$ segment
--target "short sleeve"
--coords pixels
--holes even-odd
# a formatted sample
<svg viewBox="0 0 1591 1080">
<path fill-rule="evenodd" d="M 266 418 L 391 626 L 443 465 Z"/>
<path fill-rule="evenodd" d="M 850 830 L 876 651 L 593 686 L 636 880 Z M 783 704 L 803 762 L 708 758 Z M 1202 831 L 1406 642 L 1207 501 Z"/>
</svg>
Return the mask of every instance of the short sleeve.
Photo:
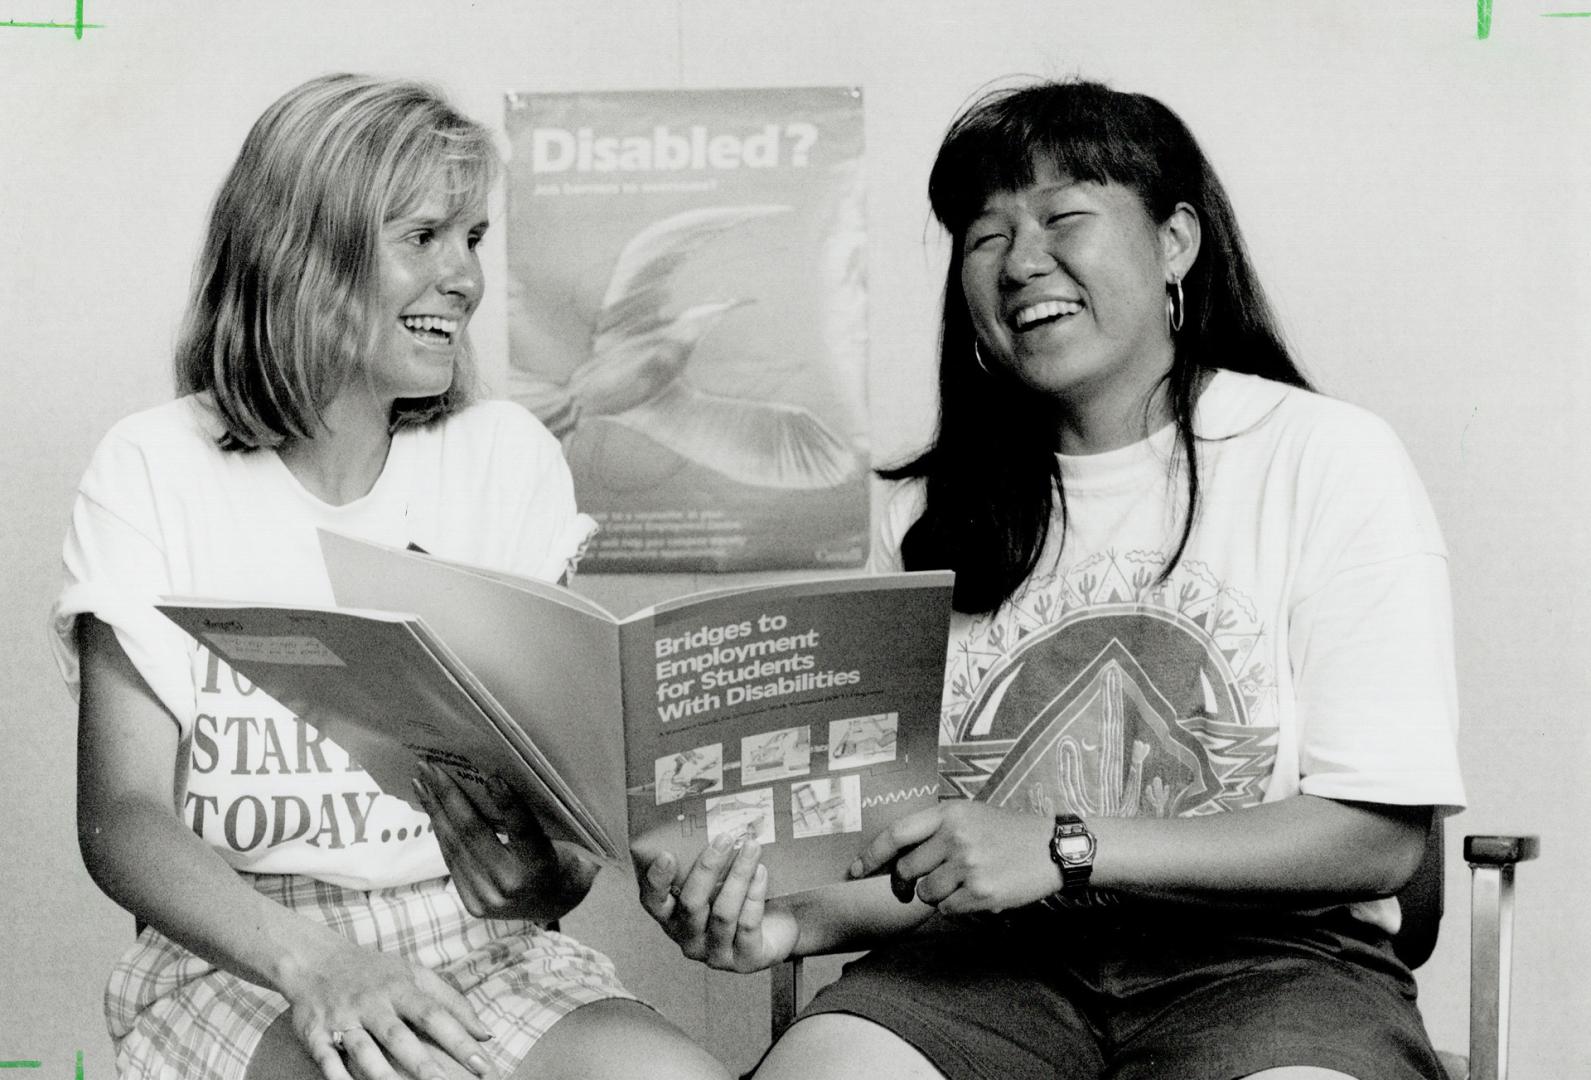
<svg viewBox="0 0 1591 1080">
<path fill-rule="evenodd" d="M 1316 448 L 1316 479 L 1301 486 L 1308 517 L 1298 590 L 1289 617 L 1289 648 L 1298 706 L 1300 789 L 1303 793 L 1345 800 L 1458 808 L 1465 803 L 1457 752 L 1457 702 L 1451 603 L 1445 549 L 1427 497 L 1406 452 L 1389 428 L 1366 416 L 1332 446 Z"/>
<path fill-rule="evenodd" d="M 503 401 L 494 405 L 502 414 L 503 453 L 494 464 L 498 469 L 495 482 L 505 489 L 505 499 L 519 500 L 513 572 L 553 582 L 573 574 L 598 526 L 593 518 L 577 510 L 572 477 L 558 441 L 527 409 Z M 511 461 L 513 468 L 503 468 Z"/>
<path fill-rule="evenodd" d="M 899 572 L 905 569 L 900 548 L 906 533 L 924 510 L 924 488 L 922 480 L 910 479 L 896 482 L 886 491 L 884 505 L 869 554 L 867 571 L 877 574 Z"/>
<path fill-rule="evenodd" d="M 190 638 L 153 607 L 162 595 L 173 592 L 148 469 L 139 448 L 113 429 L 99 445 L 81 482 L 63 548 L 63 586 L 51 612 L 51 645 L 59 670 L 74 697 L 79 691 L 80 666 L 75 633 L 77 616 L 91 613 L 113 628 L 129 658 L 162 703 L 178 718 L 191 717 L 195 709 Z"/>
<path fill-rule="evenodd" d="M 1465 802 L 1456 749 L 1457 706 L 1450 605 L 1445 559 L 1429 554 L 1417 554 L 1346 569 L 1295 609 L 1288 637 L 1295 667 L 1300 737 L 1301 792 L 1345 800 L 1461 808 Z"/>
</svg>

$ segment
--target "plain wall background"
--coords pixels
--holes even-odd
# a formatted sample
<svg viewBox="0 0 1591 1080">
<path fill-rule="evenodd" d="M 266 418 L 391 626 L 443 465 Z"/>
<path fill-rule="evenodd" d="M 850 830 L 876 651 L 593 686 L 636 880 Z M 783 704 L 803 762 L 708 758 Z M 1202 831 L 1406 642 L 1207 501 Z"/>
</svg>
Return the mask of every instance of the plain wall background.
<svg viewBox="0 0 1591 1080">
<path fill-rule="evenodd" d="M 73 824 L 74 714 L 47 652 L 45 623 L 74 485 L 97 438 L 116 417 L 170 396 L 168 358 L 207 204 L 254 117 L 288 86 L 332 68 L 419 75 L 441 83 L 466 110 L 500 127 L 503 91 L 855 84 L 865 88 L 869 242 L 871 439 L 881 462 L 897 457 L 932 430 L 934 320 L 945 252 L 925 212 L 925 172 L 946 122 L 972 92 L 1002 74 L 1085 75 L 1159 95 L 1187 118 L 1226 180 L 1261 272 L 1304 363 L 1327 391 L 1377 410 L 1403 434 L 1431 492 L 1452 549 L 1469 812 L 1450 823 L 1447 932 L 1419 979 L 1426 1018 L 1439 1046 L 1464 1046 L 1468 891 L 1456 837 L 1465 832 L 1539 831 L 1546 857 L 1522 868 L 1515 973 L 1515 1076 L 1585 1076 L 1591 1063 L 1591 925 L 1584 827 L 1591 821 L 1587 566 L 1591 310 L 1591 20 L 1544 19 L 1552 0 L 1499 0 L 1485 42 L 1465 0 L 1224 1 L 666 0 L 416 2 L 87 0 L 87 34 L 0 27 L 0 354 L 6 418 L 0 429 L 0 658 L 5 775 L 0 785 L 0 1059 L 41 1059 L 43 1077 L 66 1077 L 80 1048 L 91 1080 L 112 1075 L 98 1001 L 111 959 L 131 940 L 131 920 L 94 889 L 77 857 Z M 681 960 L 631 901 L 632 884 L 613 870 L 568 925 L 613 955 L 634 987 L 739 1067 L 754 1060 L 766 1031 L 765 978 L 710 974 Z M 487 241 L 488 294 L 473 331 L 489 378 L 505 368 L 500 233 Z M 624 609 L 708 580 L 584 578 L 584 588 Z M 71 19 L 72 0 L 2 0 L 0 20 Z"/>
</svg>

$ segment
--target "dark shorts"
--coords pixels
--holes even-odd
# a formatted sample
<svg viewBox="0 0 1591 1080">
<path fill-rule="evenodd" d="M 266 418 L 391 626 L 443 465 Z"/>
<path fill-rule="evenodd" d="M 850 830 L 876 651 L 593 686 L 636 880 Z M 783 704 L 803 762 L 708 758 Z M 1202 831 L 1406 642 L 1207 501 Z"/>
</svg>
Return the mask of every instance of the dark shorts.
<svg viewBox="0 0 1591 1080">
<path fill-rule="evenodd" d="M 891 944 L 847 965 L 842 979 L 822 990 L 802 1015 L 829 1012 L 851 1013 L 884 1026 L 920 1050 L 951 1080 L 1016 1080 L 1039 1077 L 1084 1080 L 1231 1080 L 1268 1068 L 1306 1065 L 1333 1069 L 1363 1080 L 1440 1080 L 1444 1075 L 1415 1006 L 1414 978 L 1393 954 L 1386 934 L 1343 913 L 1325 917 L 1191 914 L 1188 908 L 1132 913 L 1065 913 L 985 923 Z"/>
</svg>

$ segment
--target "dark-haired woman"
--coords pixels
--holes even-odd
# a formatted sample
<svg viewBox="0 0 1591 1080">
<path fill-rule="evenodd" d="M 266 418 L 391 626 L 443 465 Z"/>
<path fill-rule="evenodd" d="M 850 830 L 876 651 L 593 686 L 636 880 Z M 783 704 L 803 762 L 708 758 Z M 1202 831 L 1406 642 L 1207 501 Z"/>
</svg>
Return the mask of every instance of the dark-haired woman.
<svg viewBox="0 0 1591 1080">
<path fill-rule="evenodd" d="M 1399 915 L 1393 895 L 1417 866 L 1434 814 L 1462 805 L 1444 543 L 1404 449 L 1380 420 L 1312 392 L 1276 331 L 1219 181 L 1185 125 L 1157 100 L 1081 82 L 999 91 L 979 101 L 951 126 L 930 176 L 930 202 L 953 241 L 943 320 L 939 433 L 923 454 L 898 469 L 878 549 L 881 567 L 954 568 L 958 582 L 941 722 L 941 806 L 900 820 L 862 846 L 848 887 L 792 903 L 770 903 L 756 845 L 710 848 L 694 866 L 650 865 L 642 901 L 687 954 L 722 968 L 752 970 L 791 955 L 875 947 L 821 994 L 765 1058 L 759 1077 L 1340 1078 L 1379 1080 L 1441 1076 L 1415 1007 L 1413 979 L 1389 948 Z"/>
<path fill-rule="evenodd" d="M 722 1067 L 622 988 L 608 959 L 546 926 L 585 896 L 596 869 L 578 850 L 552 843 L 529 814 L 489 825 L 441 772 L 415 791 L 421 809 L 380 790 L 340 746 L 257 690 L 164 619 L 152 605 L 169 593 L 313 605 L 335 602 L 316 540 L 321 527 L 555 581 L 568 573 L 593 525 L 575 509 L 570 478 L 554 438 L 521 408 L 470 399 L 473 365 L 466 332 L 484 289 L 479 254 L 497 159 L 490 134 L 422 85 L 341 74 L 315 79 L 285 94 L 257 121 L 215 202 L 176 361 L 180 398 L 121 420 L 102 441 L 82 481 L 64 554 L 67 583 L 55 609 L 56 653 L 69 682 L 80 683 L 79 837 L 92 878 L 146 927 L 114 969 L 104 1000 L 122 1078 L 207 1078 L 585 1077 L 600 1057 L 604 1077 L 722 1078 Z"/>
</svg>

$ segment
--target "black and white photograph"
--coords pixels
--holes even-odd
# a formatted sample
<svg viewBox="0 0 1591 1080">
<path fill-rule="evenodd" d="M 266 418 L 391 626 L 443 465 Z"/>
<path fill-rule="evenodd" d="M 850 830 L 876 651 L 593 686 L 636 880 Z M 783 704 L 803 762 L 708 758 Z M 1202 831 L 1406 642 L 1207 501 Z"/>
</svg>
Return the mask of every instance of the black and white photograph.
<svg viewBox="0 0 1591 1080">
<path fill-rule="evenodd" d="M 819 778 L 793 783 L 790 790 L 791 801 L 792 835 L 794 839 L 839 833 L 861 832 L 860 793 L 859 777 L 849 776 Z"/>
<path fill-rule="evenodd" d="M 748 840 L 764 845 L 775 843 L 776 833 L 773 788 L 759 788 L 706 799 L 707 830 L 710 839 L 719 845 L 733 844 L 737 850 Z"/>
<path fill-rule="evenodd" d="M 61 1079 L 950 1080 L 1060 1075 L 1073 1080 L 1436 1080 L 1591 1076 L 1591 857 L 1591 200 L 1591 0 L 603 0 L 0 0 L 0 337 L 11 410 L 0 430 L 0 732 L 0 1072 Z"/>
<path fill-rule="evenodd" d="M 742 785 L 760 784 L 807 774 L 811 768 L 811 730 L 809 726 L 802 726 L 758 733 L 741 738 L 740 781 Z"/>
<path fill-rule="evenodd" d="M 716 743 L 689 749 L 668 757 L 656 759 L 656 801 L 658 805 L 677 801 L 692 796 L 723 790 L 723 761 L 722 744 Z"/>
<path fill-rule="evenodd" d="M 898 716 L 892 712 L 832 721 L 829 726 L 828 765 L 830 770 L 854 768 L 890 762 L 896 758 Z"/>
</svg>

